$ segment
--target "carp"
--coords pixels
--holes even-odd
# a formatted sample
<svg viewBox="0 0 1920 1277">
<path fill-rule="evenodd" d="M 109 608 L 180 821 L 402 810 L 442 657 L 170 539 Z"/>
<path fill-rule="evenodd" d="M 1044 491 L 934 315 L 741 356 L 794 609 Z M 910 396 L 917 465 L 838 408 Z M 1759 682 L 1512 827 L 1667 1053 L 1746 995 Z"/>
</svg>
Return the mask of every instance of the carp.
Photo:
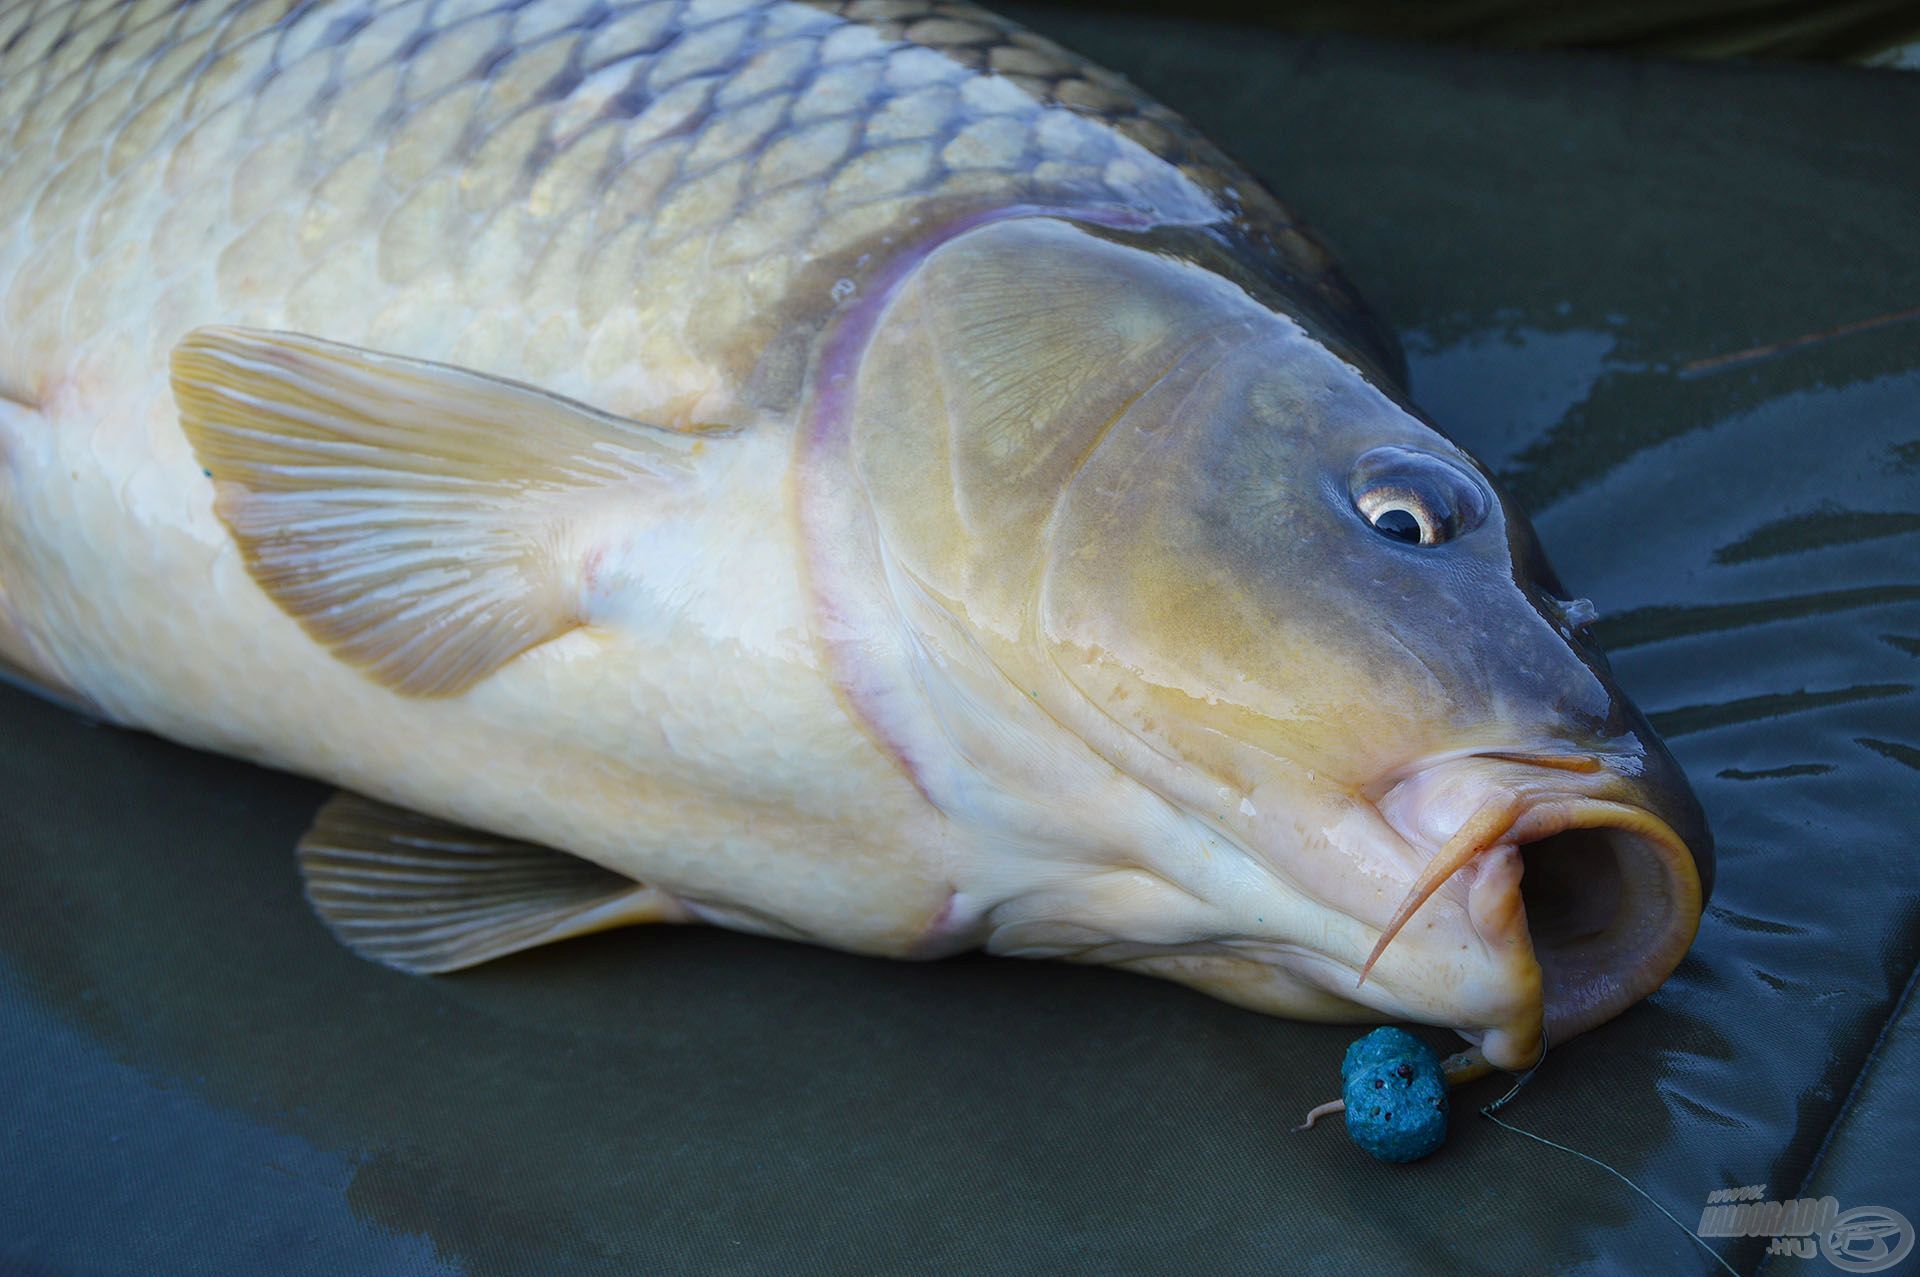
<svg viewBox="0 0 1920 1277">
<path fill-rule="evenodd" d="M 902 959 L 986 951 L 1110 965 L 1170 979 L 1264 1013 L 1324 1020 L 1407 1020 L 1459 1031 L 1478 1063 L 1515 1070 L 1654 991 L 1691 944 L 1712 870 L 1706 824 L 1678 766 L 1627 698 L 1514 503 L 1408 402 L 1398 350 L 1299 220 L 1176 115 L 1048 41 L 967 5 L 931 0 L 15 0 L 0 13 L 0 657 L 18 678 L 110 721 L 339 784 L 297 853 L 310 902 L 347 946 L 407 972 L 442 972 L 608 926 L 694 921 Z"/>
</svg>

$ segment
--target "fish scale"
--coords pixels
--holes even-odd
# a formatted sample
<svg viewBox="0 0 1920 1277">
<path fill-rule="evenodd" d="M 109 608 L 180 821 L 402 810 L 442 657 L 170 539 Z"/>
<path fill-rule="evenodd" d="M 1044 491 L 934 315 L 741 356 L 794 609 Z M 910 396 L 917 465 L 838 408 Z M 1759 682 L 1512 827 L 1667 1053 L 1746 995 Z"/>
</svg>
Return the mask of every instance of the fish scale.
<svg viewBox="0 0 1920 1277">
<path fill-rule="evenodd" d="M 967 5 L 858 1 L 843 5 L 661 1 L 608 5 L 411 2 L 377 10 L 353 3 L 49 4 L 19 4 L 0 31 L 0 158 L 0 383 L 37 388 L 86 363 L 157 362 L 195 313 L 339 336 L 426 357 L 487 366 L 628 413 L 681 401 L 720 413 L 774 338 L 820 319 L 860 281 L 862 256 L 966 208 L 1013 203 L 1128 208 L 1162 223 L 1236 221 L 1285 238 L 1291 269 L 1340 287 L 1323 255 L 1261 190 L 1169 112 L 1052 44 Z M 763 394 L 791 399 L 791 380 Z"/>
</svg>

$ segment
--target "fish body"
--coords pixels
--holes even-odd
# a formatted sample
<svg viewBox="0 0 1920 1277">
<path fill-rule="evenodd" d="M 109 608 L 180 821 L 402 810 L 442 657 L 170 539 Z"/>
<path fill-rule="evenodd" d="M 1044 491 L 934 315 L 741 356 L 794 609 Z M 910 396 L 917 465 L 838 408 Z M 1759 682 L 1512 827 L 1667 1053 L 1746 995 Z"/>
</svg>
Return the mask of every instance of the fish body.
<svg viewBox="0 0 1920 1277">
<path fill-rule="evenodd" d="M 968 6 L 912 0 L 475 0 L 15 1 L 0 12 L 0 661 L 117 723 L 330 780 L 363 797 L 322 817 L 303 859 L 315 905 L 351 945 L 410 969 L 443 969 L 605 924 L 695 920 L 899 957 L 977 948 L 1127 965 L 1283 1014 L 1447 1023 L 1509 1065 L 1643 996 L 1678 960 L 1698 919 L 1705 831 L 1671 760 L 1609 681 L 1516 511 L 1404 402 L 1394 353 L 1308 232 L 1176 116 L 1046 41 Z M 1536 944 L 1521 908 L 1522 847 L 1588 828 L 1596 881 L 1540 869 L 1568 935 Z"/>
</svg>

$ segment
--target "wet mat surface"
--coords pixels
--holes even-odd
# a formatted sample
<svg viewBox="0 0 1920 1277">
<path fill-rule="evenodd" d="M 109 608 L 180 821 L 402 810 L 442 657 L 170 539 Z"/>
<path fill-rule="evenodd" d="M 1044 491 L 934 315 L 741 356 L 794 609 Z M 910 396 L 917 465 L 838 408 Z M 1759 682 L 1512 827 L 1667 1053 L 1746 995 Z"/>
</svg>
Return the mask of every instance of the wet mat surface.
<svg viewBox="0 0 1920 1277">
<path fill-rule="evenodd" d="M 443 980 L 415 981 L 357 961 L 330 941 L 300 900 L 290 849 L 324 794 L 316 785 L 108 729 L 0 689 L 0 1271 L 36 1273 L 1008 1272 L 1707 1271 L 1712 1262 L 1671 1224 L 1599 1170 L 1470 1116 L 1502 1088 L 1489 1080 L 1460 1097 L 1450 1146 L 1412 1169 L 1370 1164 L 1333 1128 L 1289 1134 L 1304 1107 L 1332 1094 L 1348 1030 L 1274 1022 L 1130 975 L 979 958 L 908 967 L 693 928 L 608 934 Z M 1320 227 L 1408 347 L 1416 397 L 1523 496 L 1567 584 L 1596 600 L 1621 681 L 1662 728 L 1699 789 L 1721 843 L 1719 881 L 1696 949 L 1652 1002 L 1561 1048 L 1503 1117 L 1610 1161 L 1691 1224 L 1711 1189 L 1752 1184 L 1920 1214 L 1912 1150 L 1918 1029 L 1894 1017 L 1920 950 L 1920 376 L 1920 320 L 1728 358 L 1920 305 L 1919 77 L 1811 68 L 1706 67 L 1293 40 L 1272 33 L 1017 10 L 1189 114 Z M 1743 1273 L 1762 1263 L 1763 1240 L 1719 1244 Z M 1824 1260 L 1782 1259 L 1775 1272 L 1830 1271 Z"/>
</svg>

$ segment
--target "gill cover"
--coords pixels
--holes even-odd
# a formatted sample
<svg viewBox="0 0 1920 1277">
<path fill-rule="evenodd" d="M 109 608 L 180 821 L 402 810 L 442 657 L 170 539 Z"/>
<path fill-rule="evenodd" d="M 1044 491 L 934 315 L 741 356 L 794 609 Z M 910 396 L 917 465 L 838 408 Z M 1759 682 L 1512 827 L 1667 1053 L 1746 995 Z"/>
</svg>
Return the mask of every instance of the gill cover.
<svg viewBox="0 0 1920 1277">
<path fill-rule="evenodd" d="M 1239 289 L 1207 271 L 1050 219 L 1022 219 L 973 230 L 935 251 L 893 297 L 862 359 L 852 442 L 855 465 L 892 565 L 963 611 L 968 622 L 1012 641 L 1019 635 L 1046 559 L 1047 530 L 1076 474 L 1112 430 L 1140 428 L 1142 397 L 1186 368 L 1208 365 L 1271 318 Z"/>
</svg>

